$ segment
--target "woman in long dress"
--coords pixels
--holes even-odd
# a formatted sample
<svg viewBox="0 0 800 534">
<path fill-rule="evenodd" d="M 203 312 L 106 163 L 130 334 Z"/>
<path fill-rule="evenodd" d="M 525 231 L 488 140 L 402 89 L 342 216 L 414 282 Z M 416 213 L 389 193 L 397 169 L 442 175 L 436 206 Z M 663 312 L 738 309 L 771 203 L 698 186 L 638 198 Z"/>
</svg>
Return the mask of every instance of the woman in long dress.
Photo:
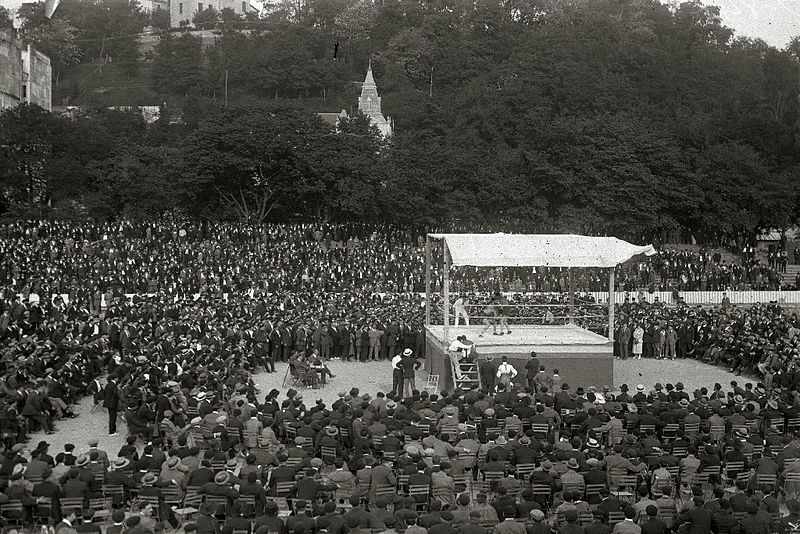
<svg viewBox="0 0 800 534">
<path fill-rule="evenodd" d="M 637 325 L 633 333 L 633 342 L 632 351 L 635 359 L 641 359 L 642 355 L 644 330 L 642 325 Z"/>
</svg>

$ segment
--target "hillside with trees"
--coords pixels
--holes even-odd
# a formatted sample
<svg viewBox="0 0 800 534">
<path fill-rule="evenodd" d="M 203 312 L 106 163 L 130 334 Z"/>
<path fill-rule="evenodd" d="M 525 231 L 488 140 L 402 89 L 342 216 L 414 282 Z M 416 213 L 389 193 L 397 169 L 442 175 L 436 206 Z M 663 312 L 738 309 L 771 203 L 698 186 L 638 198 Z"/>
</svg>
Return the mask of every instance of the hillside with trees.
<svg viewBox="0 0 800 534">
<path fill-rule="evenodd" d="M 134 3 L 119 2 L 116 8 L 126 12 L 111 28 L 87 13 L 90 3 L 64 0 L 64 10 L 47 23 L 39 20 L 34 6 L 22 32 L 37 42 L 59 41 L 55 65 L 60 87 L 91 107 L 73 121 L 24 107 L 0 116 L 0 172 L 5 187 L 3 210 L 14 213 L 36 210 L 62 216 L 204 217 L 258 221 L 282 219 L 376 220 L 437 226 L 456 224 L 479 228 L 538 231 L 576 231 L 632 238 L 691 234 L 703 241 L 743 238 L 766 226 L 785 227 L 798 221 L 798 100 L 800 85 L 800 40 L 780 51 L 758 40 L 740 38 L 720 21 L 718 9 L 689 1 L 675 8 L 650 0 L 389 1 L 311 0 L 289 3 L 260 20 L 237 20 L 224 13 L 202 23 L 218 32 L 210 45 L 191 32 L 163 31 L 152 53 L 139 56 L 126 36 L 153 25 Z M 395 136 L 383 141 L 358 118 L 336 135 L 314 113 L 353 108 L 370 57 L 383 101 L 383 112 L 395 118 Z M 162 105 L 162 120 L 147 128 L 134 113 L 99 111 L 110 103 L 70 80 L 70 72 L 111 68 L 128 95 L 146 95 L 148 102 L 116 102 Z M 227 72 L 228 107 L 223 99 Z"/>
</svg>

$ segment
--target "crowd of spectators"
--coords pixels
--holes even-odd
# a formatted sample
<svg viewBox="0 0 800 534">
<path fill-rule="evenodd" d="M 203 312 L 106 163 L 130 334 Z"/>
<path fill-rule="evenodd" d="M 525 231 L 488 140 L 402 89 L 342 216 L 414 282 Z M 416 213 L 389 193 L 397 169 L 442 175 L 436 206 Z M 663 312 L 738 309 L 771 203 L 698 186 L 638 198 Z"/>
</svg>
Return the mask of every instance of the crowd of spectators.
<svg viewBox="0 0 800 534">
<path fill-rule="evenodd" d="M 340 292 L 353 290 L 382 293 L 425 292 L 425 240 L 423 231 L 354 223 L 341 225 L 283 224 L 252 226 L 217 223 L 183 226 L 125 221 L 104 224 L 49 221 L 21 221 L 0 225 L 0 284 L 25 295 L 32 293 L 43 295 L 63 293 L 87 306 L 98 303 L 109 290 L 124 293 L 162 293 L 181 296 L 204 292 L 212 293 L 310 291 Z M 617 287 L 631 292 L 640 287 L 662 290 L 776 289 L 796 282 L 783 280 L 777 269 L 764 264 L 753 255 L 726 262 L 719 253 L 678 251 L 665 248 L 647 262 L 617 268 Z M 505 268 L 487 269 L 459 268 L 452 271 L 451 289 L 457 292 L 567 292 L 570 286 L 567 269 L 543 268 Z M 582 292 L 605 291 L 608 287 L 608 274 L 598 269 L 575 270 L 575 289 Z M 442 278 L 441 251 L 434 251 L 432 289 L 441 291 Z"/>
<path fill-rule="evenodd" d="M 553 371 L 534 364 L 523 386 L 496 391 L 491 383 L 477 389 L 431 394 L 414 390 L 405 396 L 383 392 L 342 391 L 330 406 L 303 396 L 308 390 L 258 392 L 247 371 L 259 365 L 252 351 L 237 351 L 237 343 L 222 342 L 223 359 L 189 348 L 180 359 L 129 355 L 104 357 L 102 351 L 68 355 L 45 354 L 11 362 L 12 373 L 6 377 L 4 400 L 22 408 L 17 419 L 4 418 L 3 430 L 23 419 L 15 434 L 4 436 L 0 466 L 0 516 L 7 525 L 51 524 L 56 533 L 99 532 L 98 523 L 108 522 L 111 533 L 148 534 L 178 529 L 202 534 L 277 533 L 284 534 L 373 532 L 431 534 L 604 533 L 728 532 L 755 533 L 792 532 L 800 517 L 800 399 L 796 389 L 777 384 L 745 383 L 686 391 L 680 382 L 617 388 L 568 385 Z M 123 411 L 128 441 L 119 451 L 104 451 L 98 438 L 54 452 L 46 441 L 25 445 L 25 425 L 36 426 L 82 394 L 91 394 L 115 422 L 115 410 Z M 57 399 L 50 378 L 63 385 Z M 779 512 L 784 498 L 789 516 Z"/>
<path fill-rule="evenodd" d="M 751 251 L 744 253 L 734 262 L 725 261 L 719 251 L 711 252 L 701 248 L 697 253 L 686 250 L 665 249 L 660 251 L 647 263 L 640 264 L 638 286 L 654 286 L 654 272 L 660 276 L 658 288 L 663 291 L 675 288 L 681 291 L 713 291 L 736 290 L 775 290 L 785 287 L 797 286 L 795 280 L 783 280 L 781 273 L 786 271 L 773 261 L 771 256 L 768 264 L 762 263 L 755 253 Z"/>
<path fill-rule="evenodd" d="M 618 308 L 619 320 L 615 327 L 615 354 L 622 358 L 634 357 L 674 359 L 679 358 L 691 358 L 711 364 L 723 366 L 733 373 L 759 376 L 769 390 L 773 382 L 790 389 L 797 388 L 798 362 L 800 355 L 800 321 L 795 312 L 787 313 L 778 303 L 758 304 L 746 307 L 732 306 L 726 300 L 720 308 L 694 307 L 685 305 L 667 306 L 662 302 L 648 303 L 629 302 Z"/>
<path fill-rule="evenodd" d="M 142 534 L 179 528 L 203 534 L 397 532 L 416 534 L 482 534 L 491 526 L 501 534 L 567 532 L 634 532 L 638 522 L 651 533 L 688 523 L 716 528 L 743 512 L 750 532 L 772 532 L 787 525 L 775 517 L 779 488 L 794 489 L 791 473 L 800 472 L 796 456 L 795 319 L 787 320 L 774 305 L 724 312 L 626 304 L 620 324 L 665 324 L 680 320 L 694 328 L 691 346 L 679 354 L 727 364 L 736 370 L 759 371 L 765 378 L 755 385 L 683 393 L 680 384 L 637 388 L 637 394 L 568 386 L 544 370 L 527 390 L 495 393 L 490 384 L 482 390 L 443 392 L 343 392 L 332 406 L 302 398 L 301 390 L 258 392 L 250 374 L 260 368 L 274 373 L 276 362 L 289 360 L 297 386 L 308 385 L 306 372 L 324 379 L 325 359 L 390 359 L 404 351 L 424 358 L 423 237 L 412 232 L 361 225 L 326 227 L 303 225 L 174 227 L 156 224 L 78 224 L 34 221 L 0 225 L 0 453 L 0 513 L 5 523 L 52 522 L 59 534 L 96 531 L 96 521 L 111 513 L 110 533 Z M 29 447 L 25 441 L 32 431 L 55 432 L 60 419 L 73 417 L 74 401 L 88 394 L 109 416 L 108 434 L 127 431 L 127 443 L 119 452 L 99 450 L 96 438 L 83 450 L 50 451 L 46 440 Z M 487 292 L 516 279 L 532 290 L 563 286 L 565 273 L 504 270 L 484 285 L 465 271 L 459 281 Z M 703 468 L 737 463 L 740 454 L 747 458 L 738 472 L 703 476 Z M 520 296 L 519 302 L 568 303 L 559 296 Z M 544 321 L 567 321 L 563 306 L 542 311 Z M 574 306 L 588 317 L 593 304 L 586 298 Z M 660 329 L 649 338 L 653 357 L 660 346 Z M 800 505 L 790 499 L 791 522 L 800 519 Z M 758 476 L 777 475 L 771 487 Z M 493 303 L 497 296 L 482 296 L 481 304 Z"/>
</svg>

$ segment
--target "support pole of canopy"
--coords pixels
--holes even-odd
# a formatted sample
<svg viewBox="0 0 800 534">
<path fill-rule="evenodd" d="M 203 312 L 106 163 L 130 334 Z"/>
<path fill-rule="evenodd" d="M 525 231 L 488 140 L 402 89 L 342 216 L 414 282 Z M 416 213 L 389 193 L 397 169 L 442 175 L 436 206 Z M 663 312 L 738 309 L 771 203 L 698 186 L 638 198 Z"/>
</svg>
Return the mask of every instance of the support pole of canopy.
<svg viewBox="0 0 800 534">
<path fill-rule="evenodd" d="M 575 282 L 574 271 L 572 267 L 568 267 L 569 279 L 569 322 L 574 324 L 574 320 L 575 292 Z"/>
<path fill-rule="evenodd" d="M 425 300 L 425 322 L 426 326 L 430 326 L 431 322 L 431 240 L 430 235 L 426 235 L 426 261 L 425 284 L 426 299 Z"/>
<path fill-rule="evenodd" d="M 448 335 L 449 327 L 450 297 L 450 283 L 449 274 L 451 259 L 446 240 L 443 240 L 444 259 L 443 282 L 443 321 L 443 332 L 445 344 L 449 346 L 449 339 Z"/>
<path fill-rule="evenodd" d="M 615 268 L 611 267 L 609 270 L 609 281 L 608 304 L 609 329 L 608 334 L 609 341 L 613 343 L 614 339 L 614 306 L 615 284 Z"/>
</svg>

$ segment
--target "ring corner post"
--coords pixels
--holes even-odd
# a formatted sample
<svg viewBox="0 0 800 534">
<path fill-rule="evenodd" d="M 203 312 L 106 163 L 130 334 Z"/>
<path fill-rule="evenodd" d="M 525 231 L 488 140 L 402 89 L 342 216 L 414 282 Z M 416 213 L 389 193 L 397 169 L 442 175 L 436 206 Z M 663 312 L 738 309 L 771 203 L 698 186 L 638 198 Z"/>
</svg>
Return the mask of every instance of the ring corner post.
<svg viewBox="0 0 800 534">
<path fill-rule="evenodd" d="M 609 327 L 608 336 L 609 341 L 613 343 L 614 339 L 614 331 L 615 327 L 614 323 L 615 293 L 615 268 L 611 267 L 609 270 L 609 281 L 608 304 Z"/>
<path fill-rule="evenodd" d="M 449 322 L 450 300 L 450 280 L 449 273 L 451 262 L 451 258 L 446 240 L 443 240 L 444 258 L 443 281 L 443 295 L 444 299 L 443 306 L 443 334 L 445 345 L 449 345 Z"/>
<path fill-rule="evenodd" d="M 568 319 L 571 324 L 575 324 L 575 283 L 574 268 L 568 266 L 569 282 L 569 302 Z"/>
<path fill-rule="evenodd" d="M 426 297 L 425 302 L 425 325 L 430 327 L 431 321 L 431 254 L 432 256 L 431 247 L 431 239 L 430 234 L 426 234 L 426 260 L 425 283 L 425 293 Z"/>
</svg>

